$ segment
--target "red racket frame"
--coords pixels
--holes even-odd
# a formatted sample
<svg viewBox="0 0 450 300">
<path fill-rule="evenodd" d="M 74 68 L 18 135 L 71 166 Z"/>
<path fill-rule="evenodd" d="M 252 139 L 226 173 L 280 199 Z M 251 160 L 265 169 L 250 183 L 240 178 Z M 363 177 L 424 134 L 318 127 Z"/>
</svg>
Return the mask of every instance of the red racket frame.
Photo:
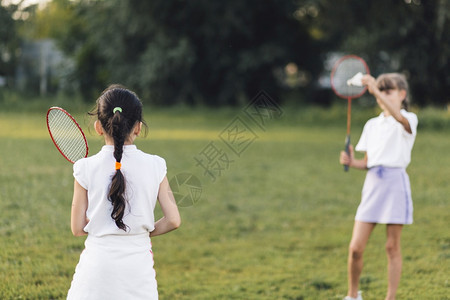
<svg viewBox="0 0 450 300">
<path fill-rule="evenodd" d="M 55 110 L 59 110 L 66 114 L 74 123 L 78 128 L 81 133 L 86 146 L 86 153 L 84 157 L 88 156 L 89 149 L 86 137 L 83 131 L 78 123 L 72 115 L 62 108 L 58 107 L 50 107 L 47 112 L 46 117 L 47 128 L 53 143 L 61 154 L 67 160 L 72 163 L 76 163 L 67 157 L 59 147 L 54 138 L 51 131 L 49 126 L 49 122 L 48 118 L 50 111 Z"/>
</svg>

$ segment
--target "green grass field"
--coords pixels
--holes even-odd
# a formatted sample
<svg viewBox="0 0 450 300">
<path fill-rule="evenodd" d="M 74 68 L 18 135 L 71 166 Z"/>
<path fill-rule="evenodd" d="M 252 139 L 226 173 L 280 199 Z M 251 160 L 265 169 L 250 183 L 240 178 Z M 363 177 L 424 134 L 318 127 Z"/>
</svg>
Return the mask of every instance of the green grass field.
<svg viewBox="0 0 450 300">
<path fill-rule="evenodd" d="M 222 111 L 182 109 L 147 111 L 148 137 L 136 140 L 139 149 L 165 157 L 168 165 L 168 179 L 182 172 L 193 173 L 202 183 L 201 199 L 193 205 L 180 207 L 182 226 L 176 231 L 153 239 L 155 266 L 161 299 L 342 299 L 346 292 L 346 266 L 347 248 L 365 174 L 355 170 L 344 173 L 338 159 L 345 135 L 345 107 L 341 112 L 312 109 L 305 111 L 285 109 L 282 118 L 269 120 L 263 130 L 246 118 L 239 109 Z M 73 181 L 72 165 L 62 158 L 50 140 L 45 128 L 45 108 L 21 114 L 14 111 L 0 113 L 0 299 L 65 299 L 85 239 L 72 237 L 70 230 L 70 213 Z M 450 249 L 449 214 L 450 143 L 448 127 L 435 131 L 430 127 L 419 130 L 408 172 L 411 178 L 414 206 L 414 225 L 404 227 L 402 240 L 404 264 L 398 299 L 450 299 L 449 272 Z M 365 267 L 361 280 L 364 299 L 384 299 L 386 287 L 385 228 L 379 225 L 372 236 L 365 254 Z M 233 154 L 219 136 L 237 116 L 241 117 L 257 136 L 239 156 Z M 213 182 L 195 160 L 210 141 L 228 155 L 229 163 Z M 355 109 L 352 133 L 354 143 L 359 137 L 363 123 L 375 111 Z M 92 155 L 100 149 L 102 140 L 86 129 Z M 88 126 L 81 114 L 76 114 L 84 128 Z M 445 120 L 448 124 L 448 111 Z"/>
</svg>

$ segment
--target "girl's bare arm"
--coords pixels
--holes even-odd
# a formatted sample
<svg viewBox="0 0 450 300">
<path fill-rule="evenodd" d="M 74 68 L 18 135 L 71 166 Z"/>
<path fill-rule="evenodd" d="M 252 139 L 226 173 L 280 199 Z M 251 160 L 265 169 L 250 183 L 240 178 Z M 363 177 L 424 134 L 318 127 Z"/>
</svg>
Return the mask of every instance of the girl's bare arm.
<svg viewBox="0 0 450 300">
<path fill-rule="evenodd" d="M 151 237 L 163 234 L 178 228 L 181 223 L 181 219 L 176 202 L 170 187 L 167 177 L 164 177 L 163 181 L 161 182 L 158 195 L 158 199 L 164 216 L 155 223 L 155 228 L 150 234 Z"/>
<path fill-rule="evenodd" d="M 369 75 L 365 75 L 362 79 L 362 83 L 368 87 L 368 91 L 375 97 L 380 106 L 385 108 L 389 113 L 392 116 L 400 123 L 402 124 L 405 129 L 408 133 L 412 133 L 412 131 L 408 120 L 402 115 L 400 111 L 401 107 L 401 102 L 399 105 L 388 100 L 384 94 L 377 87 L 375 78 Z M 399 93 L 402 93 L 403 97 L 402 98 L 406 97 L 406 91 L 400 89 Z"/>
<path fill-rule="evenodd" d="M 352 145 L 350 145 L 349 148 L 350 155 L 345 152 L 346 151 L 341 151 L 340 156 L 340 163 L 344 165 L 348 165 L 350 167 L 358 169 L 365 170 L 367 169 L 367 153 L 363 159 L 355 159 L 354 154 L 354 150 Z"/>
<path fill-rule="evenodd" d="M 86 216 L 86 212 L 88 207 L 88 199 L 87 192 L 75 179 L 74 184 L 74 191 L 72 204 L 71 215 L 71 229 L 74 236 L 82 236 L 88 234 L 84 231 L 84 227 L 85 227 L 89 221 Z"/>
</svg>

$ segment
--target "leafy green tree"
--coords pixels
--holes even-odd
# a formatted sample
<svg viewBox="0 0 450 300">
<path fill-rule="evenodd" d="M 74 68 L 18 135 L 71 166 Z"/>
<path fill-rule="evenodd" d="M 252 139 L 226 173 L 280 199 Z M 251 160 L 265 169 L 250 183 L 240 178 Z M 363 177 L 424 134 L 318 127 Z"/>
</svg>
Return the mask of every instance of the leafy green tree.
<svg viewBox="0 0 450 300">
<path fill-rule="evenodd" d="M 108 83 L 122 83 L 135 90 L 144 98 L 160 104 L 188 103 L 214 105 L 233 105 L 247 101 L 263 89 L 279 100 L 285 91 L 315 99 L 313 92 L 327 54 L 339 52 L 359 54 L 367 60 L 374 76 L 387 71 L 405 72 L 409 76 L 414 102 L 420 105 L 448 103 L 449 69 L 449 3 L 445 0 L 362 1 L 358 0 L 333 1 L 329 0 L 268 0 L 264 1 L 246 0 L 214 1 L 154 0 L 150 1 L 128 0 L 80 0 L 76 1 L 52 0 L 46 9 L 36 12 L 34 34 L 38 36 L 50 36 L 57 39 L 62 49 L 76 61 L 74 78 L 87 101 L 91 101 Z M 301 75 L 301 83 L 294 77 L 294 86 L 286 86 L 286 65 Z M 324 103 L 328 101 L 319 96 L 319 100 Z"/>
<path fill-rule="evenodd" d="M 63 47 L 77 57 L 78 79 L 90 78 L 82 90 L 98 90 L 97 82 L 120 82 L 138 91 L 141 95 L 161 104 L 169 104 L 181 102 L 215 105 L 235 104 L 247 100 L 263 89 L 276 96 L 282 88 L 273 70 L 284 68 L 291 61 L 312 74 L 320 71 L 320 57 L 312 55 L 318 52 L 309 34 L 293 15 L 296 6 L 290 1 L 194 1 L 141 1 L 133 0 L 127 1 L 111 0 L 107 1 L 79 1 L 75 10 L 77 18 L 84 21 L 71 24 L 82 34 L 77 38 L 62 36 L 62 44 L 70 44 L 74 40 L 75 46 Z"/>
<path fill-rule="evenodd" d="M 97 1 L 78 1 L 52 0 L 46 4 L 43 8 L 38 9 L 36 5 L 28 8 L 30 15 L 28 19 L 20 28 L 21 36 L 25 39 L 36 40 L 50 38 L 55 40 L 60 48 L 75 64 L 75 71 L 70 75 L 71 87 L 76 86 L 86 101 L 91 101 L 98 96 L 98 91 L 105 87 L 107 80 L 103 67 L 104 61 L 100 53 L 97 48 L 97 44 L 90 38 L 92 26 L 90 25 L 92 22 L 88 17 L 92 15 L 93 19 L 95 15 L 94 11 L 98 5 Z"/>
</svg>

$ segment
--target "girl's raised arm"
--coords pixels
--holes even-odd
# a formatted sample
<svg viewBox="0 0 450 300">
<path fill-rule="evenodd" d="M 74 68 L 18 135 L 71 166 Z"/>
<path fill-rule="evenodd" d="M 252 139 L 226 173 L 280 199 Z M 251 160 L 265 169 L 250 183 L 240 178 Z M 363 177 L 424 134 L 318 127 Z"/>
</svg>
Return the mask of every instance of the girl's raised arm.
<svg viewBox="0 0 450 300">
<path fill-rule="evenodd" d="M 163 234 L 178 228 L 181 223 L 181 219 L 176 202 L 170 187 L 167 177 L 165 177 L 161 183 L 159 188 L 158 199 L 164 216 L 155 223 L 155 228 L 150 234 L 151 237 Z"/>
<path fill-rule="evenodd" d="M 374 96 L 381 107 L 389 112 L 389 114 L 395 118 L 399 123 L 401 123 L 407 132 L 412 133 L 412 131 L 408 120 L 400 112 L 401 108 L 401 104 L 402 100 L 406 97 L 406 90 L 398 90 L 395 92 L 399 93 L 398 98 L 398 103 L 396 103 L 389 101 L 383 92 L 381 92 L 377 86 L 375 78 L 369 75 L 365 75 L 362 79 L 362 83 L 368 87 L 368 91 Z"/>
</svg>

